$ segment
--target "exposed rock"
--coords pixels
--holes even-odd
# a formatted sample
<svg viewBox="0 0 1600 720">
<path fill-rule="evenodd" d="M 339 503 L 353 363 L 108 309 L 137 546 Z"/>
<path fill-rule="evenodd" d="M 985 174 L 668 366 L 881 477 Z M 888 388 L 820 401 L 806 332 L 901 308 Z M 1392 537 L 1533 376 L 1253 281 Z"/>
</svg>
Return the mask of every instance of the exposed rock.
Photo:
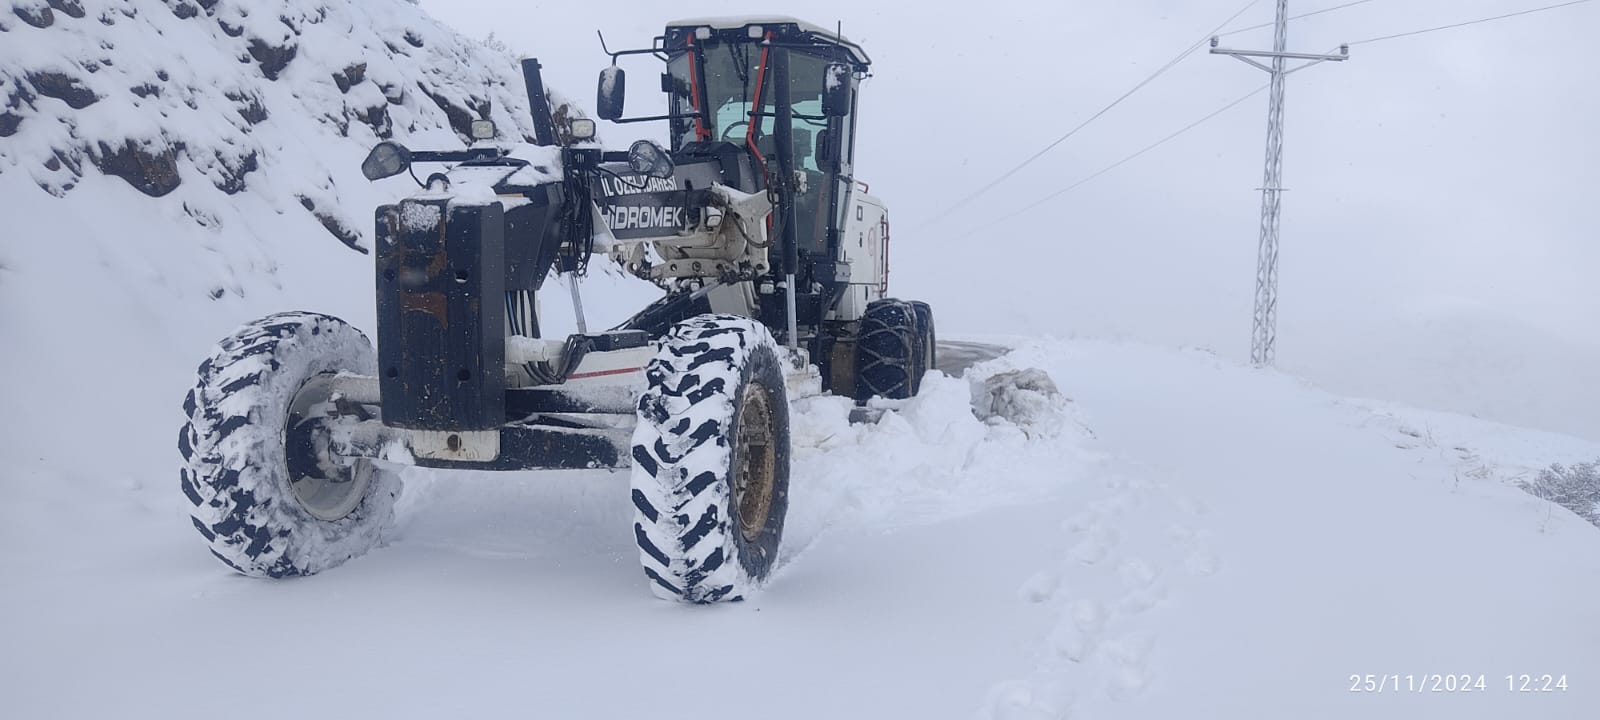
<svg viewBox="0 0 1600 720">
<path fill-rule="evenodd" d="M 160 96 L 161 92 L 160 86 L 150 83 L 144 83 L 130 88 L 129 91 L 135 95 L 142 98 L 156 97 Z"/>
<path fill-rule="evenodd" d="M 265 121 L 269 117 L 269 113 L 262 104 L 259 98 L 252 94 L 247 94 L 237 91 L 225 92 L 225 97 L 234 102 L 241 117 L 249 124 L 253 126 Z"/>
<path fill-rule="evenodd" d="M 230 37 L 240 37 L 243 33 L 245 29 L 241 26 L 232 25 L 225 20 L 219 18 L 217 22 L 224 34 Z"/>
<path fill-rule="evenodd" d="M 324 113 L 320 120 L 337 128 L 338 132 L 341 137 L 348 137 L 350 121 L 344 112 L 337 113 Z"/>
<path fill-rule="evenodd" d="M 351 229 L 340 219 L 332 214 L 318 210 L 314 201 L 305 195 L 298 195 L 299 201 L 323 226 L 331 234 L 342 243 L 348 247 L 362 254 L 369 254 L 369 250 L 361 244 L 360 235 Z"/>
<path fill-rule="evenodd" d="M 422 37 L 419 34 L 412 30 L 407 30 L 404 35 L 404 38 L 407 43 L 417 48 L 422 48 L 424 45 Z"/>
<path fill-rule="evenodd" d="M 389 104 L 400 105 L 404 103 L 404 87 L 397 83 L 392 84 L 380 83 L 380 89 Z"/>
<path fill-rule="evenodd" d="M 436 94 L 420 83 L 416 86 L 426 95 L 444 112 L 451 127 L 466 144 L 471 142 L 471 124 L 475 117 L 464 108 L 455 105 L 441 94 Z"/>
<path fill-rule="evenodd" d="M 469 96 L 467 103 L 469 110 L 477 115 L 479 119 L 486 119 L 490 117 L 492 113 L 492 106 L 489 100 Z"/>
<path fill-rule="evenodd" d="M 173 14 L 180 19 L 188 19 L 197 16 L 200 12 L 200 7 L 186 2 L 179 2 L 172 7 Z"/>
<path fill-rule="evenodd" d="M 390 139 L 393 135 L 393 125 L 386 105 L 379 105 L 363 110 L 356 110 L 355 114 L 358 119 L 370 127 L 380 139 Z"/>
<path fill-rule="evenodd" d="M 11 81 L 13 87 L 8 97 L 4 107 L 10 110 L 16 110 L 25 104 L 31 107 L 35 98 L 27 88 L 19 83 Z M 11 79 L 0 77 L 0 86 Z"/>
<path fill-rule="evenodd" d="M 37 8 L 14 6 L 13 11 L 24 22 L 36 28 L 49 28 L 54 22 L 54 14 L 49 7 Z"/>
<path fill-rule="evenodd" d="M 48 0 L 49 6 L 75 19 L 81 19 L 85 17 L 85 12 L 79 0 Z"/>
<path fill-rule="evenodd" d="M 103 173 L 121 178 L 143 193 L 152 197 L 162 197 L 178 187 L 181 182 L 177 169 L 175 149 L 168 147 L 155 151 L 129 139 L 119 148 L 113 149 L 103 142 L 98 143 L 98 152 L 91 155 L 91 160 Z"/>
<path fill-rule="evenodd" d="M 350 89 L 364 81 L 367 64 L 363 62 L 347 66 L 343 70 L 332 75 L 336 85 L 342 93 L 347 93 Z"/>
<path fill-rule="evenodd" d="M 293 44 L 282 46 L 274 46 L 260 39 L 251 39 L 248 49 L 251 56 L 259 63 L 263 73 L 269 80 L 277 80 L 281 72 L 297 54 L 297 46 Z"/>
<path fill-rule="evenodd" d="M 217 158 L 222 169 L 221 173 L 222 177 L 213 181 L 214 187 L 228 195 L 238 194 L 246 189 L 245 176 L 259 168 L 257 152 L 251 151 L 240 158 L 227 158 L 218 153 Z"/>
<path fill-rule="evenodd" d="M 59 72 L 31 72 L 26 76 L 39 94 L 65 101 L 72 109 L 82 109 L 96 102 L 99 98 L 93 91 L 82 85 L 78 79 Z"/>
<path fill-rule="evenodd" d="M 55 161 L 58 165 L 63 166 L 74 176 L 82 176 L 82 156 L 81 152 L 75 149 L 68 151 L 64 151 L 57 149 L 53 151 L 51 160 Z"/>
<path fill-rule="evenodd" d="M 0 137 L 7 137 L 16 133 L 22 121 L 22 115 L 19 111 L 25 104 L 31 107 L 34 97 L 25 87 L 15 82 L 11 82 L 12 88 L 0 114 Z"/>
<path fill-rule="evenodd" d="M 220 228 L 222 224 L 221 220 L 214 215 L 199 208 L 192 206 L 187 202 L 184 202 L 182 206 L 185 213 L 191 217 L 199 226 L 210 228 L 215 227 Z"/>
</svg>

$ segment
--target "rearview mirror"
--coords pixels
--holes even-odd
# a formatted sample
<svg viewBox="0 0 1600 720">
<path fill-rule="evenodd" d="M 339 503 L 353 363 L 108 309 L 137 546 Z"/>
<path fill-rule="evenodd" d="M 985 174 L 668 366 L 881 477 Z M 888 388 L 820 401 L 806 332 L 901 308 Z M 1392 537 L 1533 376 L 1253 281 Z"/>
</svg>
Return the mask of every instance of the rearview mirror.
<svg viewBox="0 0 1600 720">
<path fill-rule="evenodd" d="M 633 144 L 628 152 L 628 158 L 630 169 L 636 173 L 655 178 L 671 178 L 675 168 L 670 156 L 656 144 L 648 140 L 639 140 Z"/>
<path fill-rule="evenodd" d="M 409 150 L 399 143 L 392 141 L 383 141 L 374 147 L 362 164 L 362 173 L 369 181 L 390 177 L 405 171 L 409 168 L 411 159 Z"/>
<path fill-rule="evenodd" d="M 625 73 L 619 66 L 613 65 L 602 70 L 599 76 L 596 107 L 598 116 L 604 119 L 614 121 L 622 118 L 625 95 Z"/>
<path fill-rule="evenodd" d="M 824 70 L 822 101 L 823 114 L 830 117 L 841 117 L 849 114 L 851 98 L 851 76 L 853 71 L 850 65 L 842 63 L 829 63 Z"/>
</svg>

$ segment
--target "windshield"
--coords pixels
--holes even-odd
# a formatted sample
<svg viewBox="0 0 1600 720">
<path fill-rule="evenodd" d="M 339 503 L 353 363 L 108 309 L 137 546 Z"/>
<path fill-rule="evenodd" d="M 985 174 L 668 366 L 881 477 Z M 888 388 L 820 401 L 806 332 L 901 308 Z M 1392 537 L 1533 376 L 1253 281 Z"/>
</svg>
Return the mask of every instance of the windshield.
<svg viewBox="0 0 1600 720">
<path fill-rule="evenodd" d="M 758 100 L 770 110 L 771 102 L 770 83 L 762 73 L 762 60 L 767 53 L 762 48 L 746 43 L 713 43 L 674 54 L 668 61 L 668 72 L 672 80 L 672 108 L 675 115 L 697 115 L 696 120 L 678 120 L 674 122 L 674 136 L 677 147 L 698 140 L 721 140 L 742 145 L 753 139 L 763 139 L 771 135 L 771 118 L 766 116 L 753 133 L 749 130 L 751 115 Z M 710 108 L 711 127 L 704 127 L 697 113 L 698 108 Z M 696 76 L 703 70 L 704 80 Z"/>
<path fill-rule="evenodd" d="M 713 42 L 673 54 L 667 62 L 667 73 L 672 83 L 672 115 L 694 115 L 693 120 L 683 117 L 671 124 L 675 150 L 699 139 L 729 142 L 754 149 L 764 160 L 777 151 L 774 137 L 773 82 L 770 76 L 770 52 L 757 43 L 731 43 Z M 822 115 L 822 70 L 827 60 L 803 53 L 791 53 L 789 62 L 790 102 L 794 108 L 794 165 L 804 170 L 819 171 L 818 141 L 828 122 Z M 710 126 L 699 120 L 698 107 L 710 109 Z M 692 61 L 699 54 L 705 55 L 698 67 Z M 704 81 L 697 76 L 704 66 Z M 749 126 L 755 113 L 755 127 Z"/>
<path fill-rule="evenodd" d="M 672 106 L 674 115 L 693 115 L 697 107 L 709 108 L 710 128 L 700 128 L 697 120 L 675 120 L 673 130 L 676 148 L 698 139 L 719 140 L 752 147 L 764 160 L 775 152 L 772 80 L 768 71 L 770 50 L 754 42 L 729 43 L 715 42 L 672 55 L 667 67 L 672 80 Z M 791 102 L 795 114 L 792 138 L 796 167 L 819 172 L 816 149 L 819 132 L 827 127 L 821 109 L 821 81 L 825 59 L 794 51 L 790 56 Z M 695 52 L 704 55 L 698 68 L 690 61 Z M 696 82 L 701 67 L 705 73 L 704 82 Z M 752 113 L 757 115 L 752 129 Z"/>
</svg>

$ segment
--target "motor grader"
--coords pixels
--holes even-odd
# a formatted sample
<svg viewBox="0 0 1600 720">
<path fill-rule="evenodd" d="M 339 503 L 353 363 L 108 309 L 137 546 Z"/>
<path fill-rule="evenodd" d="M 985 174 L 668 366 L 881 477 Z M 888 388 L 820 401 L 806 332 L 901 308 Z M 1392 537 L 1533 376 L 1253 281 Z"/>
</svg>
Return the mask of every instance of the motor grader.
<svg viewBox="0 0 1600 720">
<path fill-rule="evenodd" d="M 889 298 L 889 223 L 886 208 L 855 175 L 858 94 L 871 63 L 865 51 L 839 34 L 789 17 L 673 21 L 647 49 L 612 51 L 597 87 L 597 115 L 606 122 L 665 122 L 667 142 L 640 141 L 624 152 L 596 143 L 596 122 L 564 107 L 553 113 L 536 59 L 521 63 L 533 116 L 534 142 L 502 142 L 488 121 L 475 122 L 468 148 L 428 151 L 383 141 L 362 165 L 369 180 L 435 166 L 416 194 L 375 211 L 376 346 L 344 320 L 308 312 L 280 313 L 244 325 L 200 364 L 179 440 L 182 485 L 197 529 L 218 559 L 247 576 L 283 577 L 316 573 L 371 550 L 393 513 L 400 466 L 481 470 L 630 469 L 634 532 L 648 584 L 660 597 L 698 603 L 738 599 L 768 576 L 778 552 L 790 490 L 789 402 L 823 391 L 858 399 L 910 397 L 934 360 L 933 319 L 928 305 Z M 580 278 L 591 261 L 611 262 L 663 289 L 663 296 L 613 328 L 591 331 L 583 314 Z M 618 62 L 659 59 L 666 114 L 625 118 L 626 73 Z M 553 338 L 542 332 L 539 295 L 552 275 L 567 275 L 579 332 Z"/>
</svg>

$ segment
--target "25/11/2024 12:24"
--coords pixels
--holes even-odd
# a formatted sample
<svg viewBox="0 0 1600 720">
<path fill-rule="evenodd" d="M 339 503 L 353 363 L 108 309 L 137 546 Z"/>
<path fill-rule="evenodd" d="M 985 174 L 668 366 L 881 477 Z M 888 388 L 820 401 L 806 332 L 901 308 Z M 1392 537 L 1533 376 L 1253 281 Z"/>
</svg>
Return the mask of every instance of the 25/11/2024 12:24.
<svg viewBox="0 0 1600 720">
<path fill-rule="evenodd" d="M 1490 687 L 1484 674 L 1444 674 L 1430 673 L 1422 674 L 1350 675 L 1350 692 L 1373 693 L 1454 693 L 1487 691 Z M 1525 693 L 1544 692 L 1565 692 L 1568 688 L 1567 676 L 1547 674 L 1508 674 L 1504 675 L 1506 691 Z"/>
</svg>

